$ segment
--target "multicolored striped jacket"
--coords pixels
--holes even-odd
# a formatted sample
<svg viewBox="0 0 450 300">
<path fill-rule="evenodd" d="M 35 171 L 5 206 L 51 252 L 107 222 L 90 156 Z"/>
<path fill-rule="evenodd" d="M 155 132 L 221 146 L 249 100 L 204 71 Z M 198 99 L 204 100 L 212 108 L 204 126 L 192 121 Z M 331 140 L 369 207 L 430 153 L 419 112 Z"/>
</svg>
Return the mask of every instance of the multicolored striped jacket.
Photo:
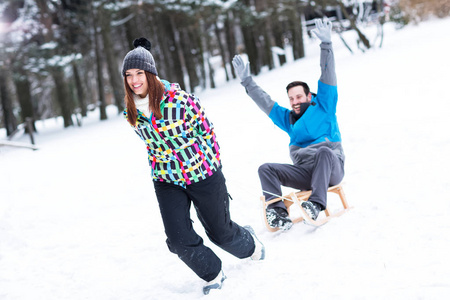
<svg viewBox="0 0 450 300">
<path fill-rule="evenodd" d="M 183 187 L 202 180 L 212 175 L 221 165 L 218 145 L 213 125 L 208 119 L 197 97 L 180 89 L 179 85 L 162 80 L 165 86 L 165 92 L 160 104 L 163 119 L 156 119 L 152 113 L 149 119 L 139 109 L 136 125 L 132 126 L 137 134 L 147 145 L 149 163 L 152 169 L 152 176 L 154 180 L 172 183 Z M 127 120 L 127 112 L 125 108 L 124 115 Z"/>
</svg>

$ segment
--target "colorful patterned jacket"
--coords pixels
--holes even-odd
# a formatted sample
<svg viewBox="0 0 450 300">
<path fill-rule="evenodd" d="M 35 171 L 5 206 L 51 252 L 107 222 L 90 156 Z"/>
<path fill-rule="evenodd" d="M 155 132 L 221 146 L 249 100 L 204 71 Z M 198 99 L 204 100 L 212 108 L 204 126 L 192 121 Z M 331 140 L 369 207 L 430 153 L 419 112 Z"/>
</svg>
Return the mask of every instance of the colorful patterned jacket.
<svg viewBox="0 0 450 300">
<path fill-rule="evenodd" d="M 213 125 L 207 118 L 204 110 L 197 97 L 180 89 L 179 85 L 162 80 L 165 86 L 165 92 L 160 106 L 163 118 L 157 120 L 152 113 L 149 119 L 139 109 L 136 126 L 132 126 L 137 134 L 147 145 L 149 163 L 152 169 L 152 176 L 155 181 L 164 181 L 185 187 L 190 184 L 200 181 L 212 175 L 221 166 L 219 148 L 214 131 Z M 127 118 L 126 108 L 123 115 Z"/>
</svg>

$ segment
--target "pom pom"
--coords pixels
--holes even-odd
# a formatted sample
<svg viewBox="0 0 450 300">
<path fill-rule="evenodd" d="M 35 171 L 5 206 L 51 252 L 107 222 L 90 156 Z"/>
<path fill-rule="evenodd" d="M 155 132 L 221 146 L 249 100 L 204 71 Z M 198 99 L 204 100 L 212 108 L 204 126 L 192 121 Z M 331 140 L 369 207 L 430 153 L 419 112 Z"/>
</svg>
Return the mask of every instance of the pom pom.
<svg viewBox="0 0 450 300">
<path fill-rule="evenodd" d="M 136 48 L 140 46 L 144 48 L 149 51 L 151 50 L 151 42 L 146 39 L 147 38 L 142 37 L 141 38 L 135 39 L 133 42 L 133 46 Z"/>
</svg>

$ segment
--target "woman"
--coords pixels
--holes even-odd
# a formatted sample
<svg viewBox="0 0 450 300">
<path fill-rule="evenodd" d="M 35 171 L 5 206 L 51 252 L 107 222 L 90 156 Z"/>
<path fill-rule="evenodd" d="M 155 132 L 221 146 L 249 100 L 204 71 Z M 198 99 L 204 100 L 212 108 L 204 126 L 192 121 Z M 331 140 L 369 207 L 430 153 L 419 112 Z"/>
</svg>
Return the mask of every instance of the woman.
<svg viewBox="0 0 450 300">
<path fill-rule="evenodd" d="M 213 125 L 207 118 L 198 98 L 180 89 L 178 84 L 159 79 L 152 53 L 150 42 L 143 37 L 134 41 L 134 49 L 125 56 L 122 69 L 126 94 L 125 99 L 126 108 L 124 112 L 126 119 L 146 145 L 156 194 L 167 237 L 167 244 L 170 251 L 176 254 L 184 262 L 201 278 L 206 281 L 203 291 L 207 295 L 211 289 L 220 289 L 225 278 L 222 270 L 221 261 L 212 250 L 205 246 L 201 237 L 194 231 L 190 217 L 190 207 L 192 202 L 209 238 L 213 243 L 239 258 L 264 259 L 265 251 L 264 246 L 256 237 L 251 227 L 241 227 L 230 219 L 228 194 L 221 168 L 219 149 Z"/>
</svg>

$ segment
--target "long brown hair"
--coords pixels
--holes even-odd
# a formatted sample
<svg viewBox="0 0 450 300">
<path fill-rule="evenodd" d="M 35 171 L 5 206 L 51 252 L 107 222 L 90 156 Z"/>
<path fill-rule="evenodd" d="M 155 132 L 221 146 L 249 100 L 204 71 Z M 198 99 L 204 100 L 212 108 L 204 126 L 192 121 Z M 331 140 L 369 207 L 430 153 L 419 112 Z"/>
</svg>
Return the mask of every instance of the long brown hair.
<svg viewBox="0 0 450 300">
<path fill-rule="evenodd" d="M 155 118 L 160 119 L 162 118 L 162 114 L 160 108 L 160 104 L 165 90 L 164 85 L 154 74 L 144 71 L 145 72 L 148 85 L 149 107 L 150 111 L 154 114 Z M 137 115 L 137 111 L 136 106 L 134 100 L 134 94 L 128 84 L 125 75 L 124 79 L 125 95 L 124 99 L 127 110 L 127 117 L 128 121 L 132 126 L 136 126 Z"/>
</svg>

